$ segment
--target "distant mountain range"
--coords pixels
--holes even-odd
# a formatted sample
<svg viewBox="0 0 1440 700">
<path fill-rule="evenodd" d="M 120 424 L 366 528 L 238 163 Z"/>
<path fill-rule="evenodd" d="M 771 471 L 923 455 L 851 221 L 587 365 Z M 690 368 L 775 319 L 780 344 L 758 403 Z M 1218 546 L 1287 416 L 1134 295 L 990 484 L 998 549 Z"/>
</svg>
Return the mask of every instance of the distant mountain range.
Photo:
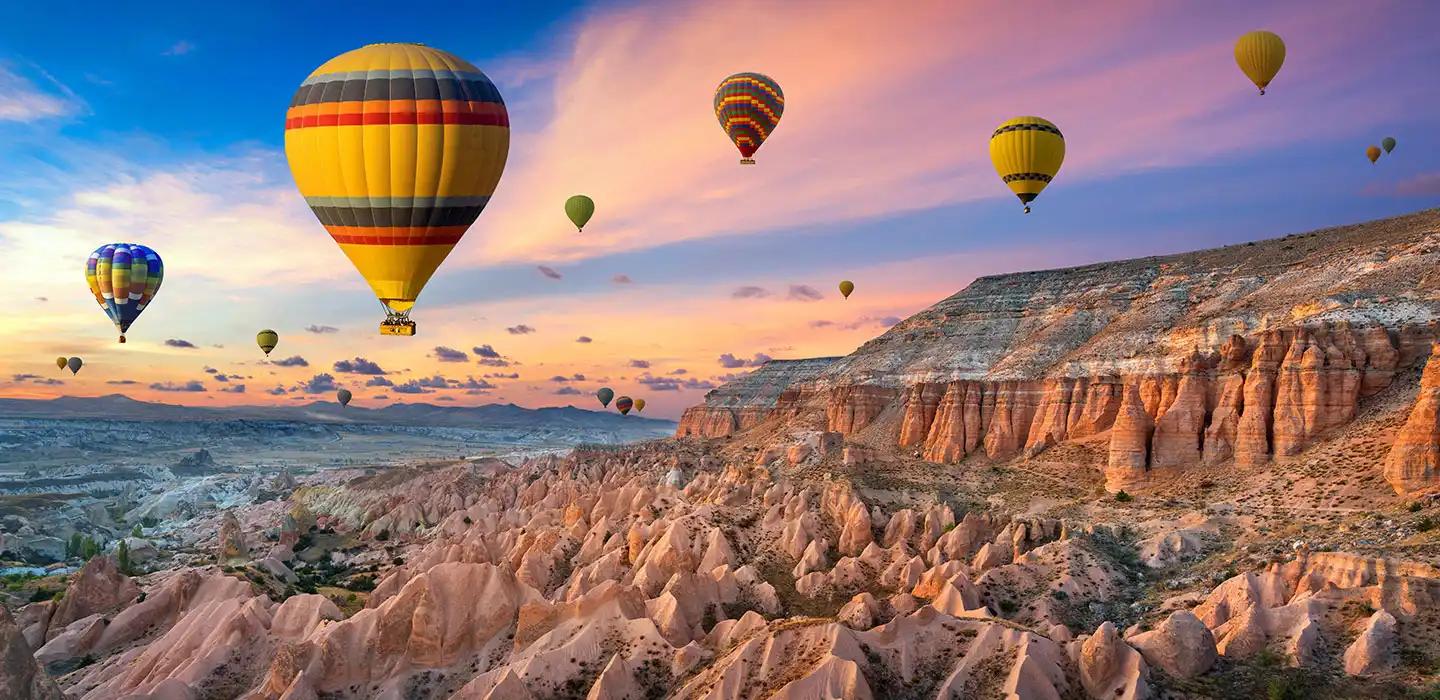
<svg viewBox="0 0 1440 700">
<path fill-rule="evenodd" d="M 196 407 L 140 401 L 118 394 L 97 397 L 62 397 L 46 400 L 18 399 L 0 399 L 0 417 L 39 419 L 70 419 L 99 418 L 136 421 L 213 421 L 258 420 L 318 423 L 356 423 L 471 428 L 536 427 L 605 429 L 623 426 L 633 429 L 649 428 L 659 432 L 673 430 L 674 421 L 567 407 L 526 408 L 511 404 L 490 404 L 478 406 L 443 406 L 426 403 L 397 403 L 374 409 L 355 406 L 343 407 L 331 402 L 316 402 L 295 406 Z"/>
</svg>

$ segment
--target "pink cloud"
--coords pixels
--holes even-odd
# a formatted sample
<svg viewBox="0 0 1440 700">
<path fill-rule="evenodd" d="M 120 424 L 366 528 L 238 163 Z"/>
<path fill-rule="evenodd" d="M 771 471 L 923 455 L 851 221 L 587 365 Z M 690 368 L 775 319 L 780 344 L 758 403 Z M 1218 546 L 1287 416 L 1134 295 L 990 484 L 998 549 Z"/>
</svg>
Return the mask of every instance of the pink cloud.
<svg viewBox="0 0 1440 700">
<path fill-rule="evenodd" d="M 553 120 L 527 124 L 527 113 L 512 114 L 519 143 L 495 200 L 459 257 L 472 264 L 507 260 L 575 259 L 687 239 L 864 218 L 980 198 L 1008 196 L 992 171 L 985 142 L 996 123 L 1019 114 L 1040 114 L 1060 124 L 1070 149 L 1058 184 L 1203 161 L 1334 136 L 1387 114 L 1425 89 L 1418 80 L 1376 85 L 1410 48 L 1385 42 L 1377 8 L 1336 2 L 1287 3 L 1256 9 L 1240 4 L 1044 3 L 1021 12 L 1001 12 L 979 3 L 917 3 L 897 12 L 858 0 L 827 3 L 823 14 L 807 3 L 717 4 L 696 1 L 626 8 L 592 15 L 579 27 L 567 65 L 554 81 Z M 753 167 L 742 168 L 710 111 L 712 89 L 724 75 L 740 70 L 766 71 L 786 89 L 787 111 Z M 1237 34 L 1262 25 L 1285 35 L 1292 53 L 1269 95 L 1261 99 L 1233 63 L 1232 45 Z M 600 212 L 580 237 L 567 226 L 556 205 L 577 187 L 596 198 Z"/>
</svg>

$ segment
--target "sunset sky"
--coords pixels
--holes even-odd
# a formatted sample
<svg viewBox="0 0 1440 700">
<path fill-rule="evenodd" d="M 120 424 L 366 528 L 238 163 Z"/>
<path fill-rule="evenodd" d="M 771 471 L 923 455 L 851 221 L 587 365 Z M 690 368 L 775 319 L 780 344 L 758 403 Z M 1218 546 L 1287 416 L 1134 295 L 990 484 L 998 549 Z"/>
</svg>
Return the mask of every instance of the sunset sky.
<svg viewBox="0 0 1440 700">
<path fill-rule="evenodd" d="M 1195 249 L 1409 212 L 1440 203 L 1440 2 L 1291 2 L 714 2 L 448 3 L 453 9 L 414 11 L 394 2 L 150 3 L 144 14 L 113 2 L 29 3 L 7 7 L 0 31 L 0 372 L 0 397 L 124 394 L 141 399 L 208 406 L 327 400 L 343 385 L 366 407 L 397 401 L 598 406 L 590 395 L 602 385 L 648 401 L 647 416 L 675 417 L 711 388 L 764 359 L 840 355 L 983 275 Z M 303 203 L 291 179 L 282 148 L 284 111 L 301 79 L 334 54 L 381 41 L 422 42 L 457 54 L 484 69 L 505 96 L 513 129 L 509 161 L 493 200 L 420 297 L 415 338 L 380 337 L 375 297 Z M 97 246 L 116 241 L 147 243 L 166 260 L 165 285 L 122 346 L 85 286 L 83 262 Z M 989 165 L 987 141 L 996 123 L 1027 113 L 1044 116 L 1064 131 L 1068 157 L 1028 217 Z M 753 167 L 741 167 L 710 106 L 716 83 L 740 70 L 763 72 L 783 85 L 787 110 Z M 1240 34 L 1260 27 L 1282 35 L 1289 50 L 1283 70 L 1262 98 L 1235 66 L 1231 47 Z M 581 191 L 596 199 L 596 216 L 578 236 L 562 212 L 564 198 Z M 282 336 L 269 363 L 256 347 L 254 333 L 269 326 Z M 1400 146 L 1372 167 L 1363 151 L 1387 135 Z M 84 357 L 80 375 L 56 371 L 56 355 Z M 835 289 L 847 277 L 858 289 L 847 301 Z"/>
</svg>

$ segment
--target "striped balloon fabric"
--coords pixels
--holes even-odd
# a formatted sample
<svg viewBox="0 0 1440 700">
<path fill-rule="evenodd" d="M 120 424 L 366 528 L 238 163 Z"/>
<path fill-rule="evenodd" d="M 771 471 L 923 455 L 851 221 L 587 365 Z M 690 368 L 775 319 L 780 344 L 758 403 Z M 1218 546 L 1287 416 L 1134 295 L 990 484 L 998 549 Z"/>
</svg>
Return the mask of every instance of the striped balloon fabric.
<svg viewBox="0 0 1440 700">
<path fill-rule="evenodd" d="M 773 131 L 784 111 L 784 97 L 781 88 L 773 79 L 761 74 L 748 72 L 733 75 L 725 79 L 715 91 L 714 106 L 718 121 L 742 155 L 741 164 L 754 164 L 752 156 Z"/>
<path fill-rule="evenodd" d="M 475 66 L 447 52 L 416 44 L 375 44 L 345 53 L 320 66 L 299 87 L 286 114 L 285 144 L 287 157 L 298 188 L 317 217 L 393 316 L 408 311 L 431 276 L 482 211 L 497 186 L 509 149 L 509 116 L 496 86 Z"/>
<path fill-rule="evenodd" d="M 156 252 L 141 244 L 113 243 L 103 246 L 90 255 L 86 263 L 85 274 L 87 283 L 97 302 L 120 332 L 120 342 L 125 342 L 124 334 L 156 295 L 163 279 L 163 262 Z"/>
</svg>

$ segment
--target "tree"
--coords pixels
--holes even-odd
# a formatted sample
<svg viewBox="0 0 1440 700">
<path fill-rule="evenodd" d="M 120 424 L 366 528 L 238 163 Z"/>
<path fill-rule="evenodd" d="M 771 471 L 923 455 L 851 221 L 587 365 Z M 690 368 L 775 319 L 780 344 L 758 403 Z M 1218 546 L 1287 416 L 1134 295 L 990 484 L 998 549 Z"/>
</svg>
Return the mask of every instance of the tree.
<svg viewBox="0 0 1440 700">
<path fill-rule="evenodd" d="M 117 556 L 118 568 L 122 574 L 129 575 L 133 574 L 131 558 L 128 545 L 126 541 L 122 538 L 117 549 Z"/>
<path fill-rule="evenodd" d="M 67 543 L 66 552 L 66 557 L 71 558 L 80 557 L 82 550 L 82 535 L 78 532 L 74 532 Z"/>
<path fill-rule="evenodd" d="M 143 533 L 141 525 L 138 523 L 135 524 L 130 533 L 132 537 L 138 538 L 143 537 Z"/>
</svg>

